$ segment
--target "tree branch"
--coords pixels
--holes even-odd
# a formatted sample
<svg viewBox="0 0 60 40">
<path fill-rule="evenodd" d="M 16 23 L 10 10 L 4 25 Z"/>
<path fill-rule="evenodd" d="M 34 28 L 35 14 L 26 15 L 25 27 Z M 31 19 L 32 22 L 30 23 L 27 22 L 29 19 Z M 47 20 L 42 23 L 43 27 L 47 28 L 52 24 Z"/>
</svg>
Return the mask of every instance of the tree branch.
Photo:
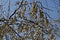
<svg viewBox="0 0 60 40">
<path fill-rule="evenodd" d="M 23 0 L 22 0 L 21 4 L 19 6 L 13 13 L 9 18 L 9 19 L 15 14 L 18 9 L 22 6 Z"/>
<path fill-rule="evenodd" d="M 22 37 L 11 27 L 8 28 L 12 29 L 13 32 L 17 34 L 17 37 L 18 35 L 21 39 Z"/>
</svg>

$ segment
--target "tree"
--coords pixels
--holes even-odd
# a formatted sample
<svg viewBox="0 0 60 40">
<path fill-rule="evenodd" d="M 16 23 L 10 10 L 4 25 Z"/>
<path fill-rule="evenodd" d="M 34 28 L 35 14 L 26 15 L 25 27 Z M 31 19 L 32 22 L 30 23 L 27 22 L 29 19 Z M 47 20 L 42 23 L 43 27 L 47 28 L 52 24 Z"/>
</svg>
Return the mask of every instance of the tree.
<svg viewBox="0 0 60 40">
<path fill-rule="evenodd" d="M 56 35 L 59 36 L 60 36 L 59 32 L 60 34 L 59 29 L 56 24 L 54 26 L 54 23 L 50 22 L 48 18 L 51 18 L 47 12 L 46 14 L 43 10 L 45 9 L 50 10 L 52 9 L 47 8 L 42 5 L 42 2 L 38 1 L 34 1 L 29 3 L 28 1 L 24 0 L 20 1 L 22 2 L 17 1 L 19 2 L 16 2 L 16 7 L 18 4 L 18 8 L 11 14 L 13 15 L 11 15 L 6 18 L 4 17 L 0 18 L 0 24 L 1 22 L 0 27 L 0 40 L 1 40 L 5 37 L 6 40 L 11 40 L 9 39 L 14 40 L 55 40 L 56 39 Z M 10 12 L 10 0 L 9 0 L 8 11 L 8 16 Z M 23 36 L 20 35 L 22 32 Z M 53 21 L 55 21 L 54 19 Z M 26 16 L 27 16 L 27 17 L 26 18 Z"/>
</svg>

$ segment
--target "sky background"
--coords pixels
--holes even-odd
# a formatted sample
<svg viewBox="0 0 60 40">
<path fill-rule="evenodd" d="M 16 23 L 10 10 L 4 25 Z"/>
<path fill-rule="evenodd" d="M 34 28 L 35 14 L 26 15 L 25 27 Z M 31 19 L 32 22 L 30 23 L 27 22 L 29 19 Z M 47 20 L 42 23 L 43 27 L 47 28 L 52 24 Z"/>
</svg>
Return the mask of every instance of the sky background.
<svg viewBox="0 0 60 40">
<path fill-rule="evenodd" d="M 54 0 L 42 0 L 44 1 L 41 0 L 43 5 L 43 6 L 52 10 L 54 11 L 46 10 L 47 9 L 43 10 L 48 13 L 53 19 L 58 19 L 58 12 L 57 14 L 58 6 L 58 1 Z M 12 0 L 14 1 L 10 0 L 11 1 L 10 6 L 10 16 L 16 8 L 16 4 L 15 6 L 16 2 L 17 1 L 22 1 L 20 0 Z M 3 6 L 3 9 L 7 11 L 8 9 L 7 10 L 8 6 L 8 0 L 1 0 L 3 1 L 0 0 L 0 4 L 4 5 Z M 33 2 L 35 0 L 26 0 L 29 2 Z M 40 1 L 40 0 L 36 0 L 39 1 Z M 4 2 L 4 3 L 3 4 L 3 2 Z"/>
<path fill-rule="evenodd" d="M 51 17 L 56 20 L 56 19 L 60 18 L 58 16 L 58 11 L 57 13 L 58 7 L 58 0 L 36 0 L 38 1 L 42 1 L 43 6 L 52 10 L 54 11 L 52 11 L 45 9 L 44 8 L 44 12 L 47 12 L 50 16 Z M 22 0 L 10 0 L 11 4 L 10 2 L 10 15 L 13 13 L 16 8 L 16 4 L 15 6 L 16 2 L 16 1 L 20 1 Z M 2 4 L 3 5 L 3 9 L 7 11 L 5 12 L 7 13 L 8 10 L 7 7 L 8 9 L 8 0 L 0 0 L 0 6 Z M 26 0 L 29 2 L 33 2 L 35 0 Z M 57 36 L 57 40 L 60 40 L 59 36 L 58 38 Z M 7 14 L 6 15 L 5 13 L 6 17 L 7 15 Z"/>
</svg>

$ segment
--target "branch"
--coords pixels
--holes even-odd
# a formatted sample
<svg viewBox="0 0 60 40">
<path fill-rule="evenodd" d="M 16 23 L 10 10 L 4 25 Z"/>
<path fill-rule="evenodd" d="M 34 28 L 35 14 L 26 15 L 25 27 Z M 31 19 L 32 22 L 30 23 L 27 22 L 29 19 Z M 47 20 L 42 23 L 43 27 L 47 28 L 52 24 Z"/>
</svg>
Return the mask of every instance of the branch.
<svg viewBox="0 0 60 40">
<path fill-rule="evenodd" d="M 8 21 L 10 20 L 4 19 L 0 19 L 0 22 Z"/>
<path fill-rule="evenodd" d="M 11 30 L 15 32 L 13 33 L 16 33 L 21 39 L 22 37 L 11 27 L 8 28 L 13 29 Z"/>
<path fill-rule="evenodd" d="M 19 6 L 13 13 L 9 18 L 9 19 L 15 14 L 18 9 L 22 6 L 23 0 L 22 0 L 21 4 Z"/>
</svg>

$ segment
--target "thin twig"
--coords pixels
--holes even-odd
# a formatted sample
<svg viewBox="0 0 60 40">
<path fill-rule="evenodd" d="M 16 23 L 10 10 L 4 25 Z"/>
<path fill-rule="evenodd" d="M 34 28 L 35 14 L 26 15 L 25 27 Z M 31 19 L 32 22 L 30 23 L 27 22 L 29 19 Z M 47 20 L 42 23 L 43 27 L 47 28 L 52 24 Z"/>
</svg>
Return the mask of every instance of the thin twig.
<svg viewBox="0 0 60 40">
<path fill-rule="evenodd" d="M 17 37 L 18 35 L 21 39 L 22 37 L 11 27 L 9 27 L 13 32 L 17 34 Z"/>
<path fill-rule="evenodd" d="M 13 13 L 9 18 L 9 19 L 15 14 L 18 9 L 22 6 L 23 0 L 22 0 L 21 4 L 19 6 Z"/>
</svg>

